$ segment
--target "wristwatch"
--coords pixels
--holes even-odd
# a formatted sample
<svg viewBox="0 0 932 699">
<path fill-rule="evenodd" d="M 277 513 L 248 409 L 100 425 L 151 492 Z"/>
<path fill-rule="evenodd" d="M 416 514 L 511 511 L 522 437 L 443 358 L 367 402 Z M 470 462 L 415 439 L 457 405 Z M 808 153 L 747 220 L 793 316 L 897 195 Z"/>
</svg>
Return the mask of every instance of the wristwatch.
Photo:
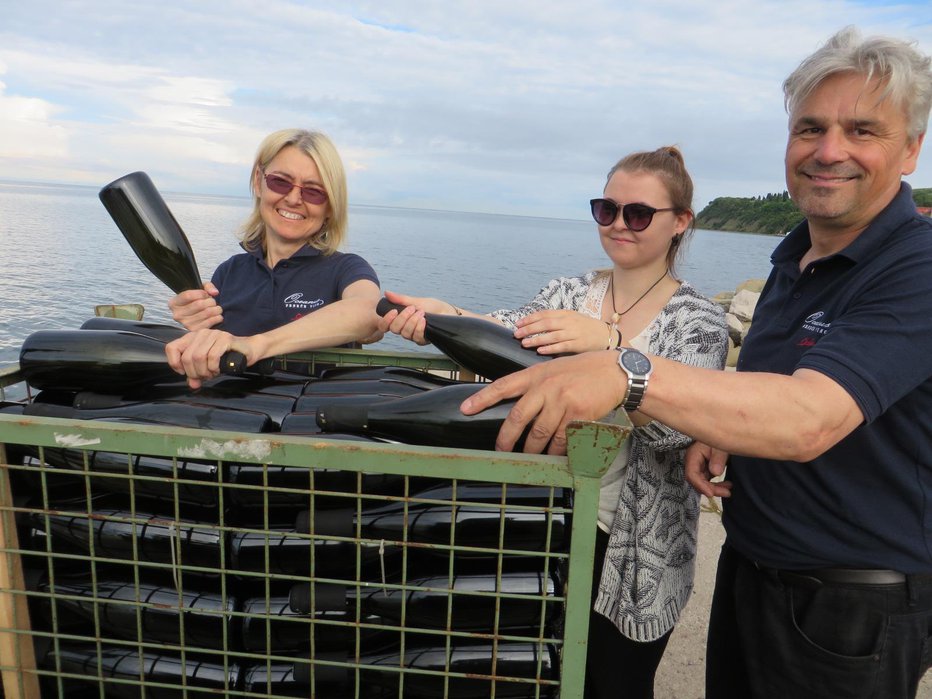
<svg viewBox="0 0 932 699">
<path fill-rule="evenodd" d="M 627 375 L 627 391 L 621 406 L 626 412 L 632 412 L 638 409 L 645 394 L 649 378 L 652 372 L 652 365 L 647 356 L 635 349 L 621 348 L 619 352 L 618 362 L 619 366 Z"/>
</svg>

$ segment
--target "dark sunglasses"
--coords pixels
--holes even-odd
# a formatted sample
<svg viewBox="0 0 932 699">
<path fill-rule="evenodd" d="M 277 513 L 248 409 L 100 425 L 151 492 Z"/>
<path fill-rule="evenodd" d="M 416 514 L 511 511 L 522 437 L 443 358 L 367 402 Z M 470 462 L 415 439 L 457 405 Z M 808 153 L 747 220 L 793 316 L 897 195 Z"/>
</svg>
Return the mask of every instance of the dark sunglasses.
<svg viewBox="0 0 932 699">
<path fill-rule="evenodd" d="M 655 208 L 639 203 L 630 203 L 620 206 L 614 201 L 604 198 L 590 199 L 591 212 L 594 220 L 601 226 L 609 226 L 613 224 L 620 211 L 627 228 L 637 233 L 644 230 L 651 225 L 654 214 L 660 212 L 675 211 L 675 208 Z"/>
<path fill-rule="evenodd" d="M 318 205 L 326 203 L 328 199 L 327 193 L 322 189 L 315 187 L 303 186 L 295 184 L 283 177 L 273 174 L 265 174 L 263 171 L 264 178 L 267 186 L 270 191 L 280 195 L 287 195 L 296 187 L 300 189 L 302 200 L 311 204 Z"/>
</svg>

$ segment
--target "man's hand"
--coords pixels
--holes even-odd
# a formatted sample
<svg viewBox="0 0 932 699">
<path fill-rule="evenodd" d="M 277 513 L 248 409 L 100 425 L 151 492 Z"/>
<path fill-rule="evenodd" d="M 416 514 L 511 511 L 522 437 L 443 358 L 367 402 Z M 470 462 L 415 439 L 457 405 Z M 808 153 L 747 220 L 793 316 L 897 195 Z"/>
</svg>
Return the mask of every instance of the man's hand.
<svg viewBox="0 0 932 699">
<path fill-rule="evenodd" d="M 687 450 L 685 457 L 685 475 L 687 480 L 697 492 L 710 498 L 719 497 L 725 498 L 730 497 L 732 484 L 728 481 L 713 481 L 713 479 L 724 475 L 727 465 L 728 453 L 711 447 L 703 443 L 695 442 Z"/>
<path fill-rule="evenodd" d="M 502 427 L 496 442 L 496 450 L 510 451 L 529 424 L 533 423 L 525 442 L 524 452 L 541 453 L 546 446 L 548 454 L 561 455 L 566 453 L 566 428 L 569 422 L 576 420 L 594 420 L 604 417 L 623 401 L 627 388 L 627 379 L 617 365 L 617 351 L 599 351 L 551 360 L 500 378 L 465 401 L 460 408 L 465 415 L 475 414 L 505 399 L 521 397 L 510 412 Z"/>
</svg>

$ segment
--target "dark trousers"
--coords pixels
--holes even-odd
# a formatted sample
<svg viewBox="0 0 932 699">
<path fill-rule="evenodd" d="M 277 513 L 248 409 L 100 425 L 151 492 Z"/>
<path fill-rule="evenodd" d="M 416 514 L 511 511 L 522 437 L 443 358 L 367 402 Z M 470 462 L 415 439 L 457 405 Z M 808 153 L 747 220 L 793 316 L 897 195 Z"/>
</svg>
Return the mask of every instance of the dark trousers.
<svg viewBox="0 0 932 699">
<path fill-rule="evenodd" d="M 671 632 L 652 642 L 637 642 L 624 637 L 616 626 L 601 614 L 590 611 L 586 669 L 585 699 L 654 699 L 654 678 Z M 594 605 L 609 538 L 607 534 L 597 529 L 592 599 Z"/>
<path fill-rule="evenodd" d="M 797 574 L 762 569 L 725 544 L 720 556 L 710 618 L 706 673 L 706 699 L 908 699 L 916 696 L 919 680 L 932 662 L 932 576 L 910 576 L 904 583 L 881 585 L 823 582 Z"/>
</svg>

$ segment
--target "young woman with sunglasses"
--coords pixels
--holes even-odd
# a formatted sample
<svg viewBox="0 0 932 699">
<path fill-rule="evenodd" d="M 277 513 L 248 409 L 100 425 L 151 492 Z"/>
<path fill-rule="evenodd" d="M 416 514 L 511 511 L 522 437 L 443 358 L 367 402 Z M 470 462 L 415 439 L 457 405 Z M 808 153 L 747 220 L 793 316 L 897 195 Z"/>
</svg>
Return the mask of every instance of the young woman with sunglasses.
<svg viewBox="0 0 932 699">
<path fill-rule="evenodd" d="M 347 230 L 347 194 L 344 167 L 333 143 L 321 133 L 292 129 L 273 132 L 260 143 L 249 179 L 255 205 L 241 230 L 242 252 L 221 263 L 204 289 L 181 292 L 169 302 L 174 319 L 193 332 L 168 346 L 169 363 L 195 381 L 217 374 L 219 357 L 230 348 L 244 353 L 249 364 L 266 357 L 293 351 L 341 345 L 374 338 L 378 321 L 374 308 L 380 296 L 378 278 L 370 265 L 358 255 L 338 252 Z"/>
<path fill-rule="evenodd" d="M 675 275 L 675 264 L 693 227 L 692 182 L 678 148 L 668 147 L 633 154 L 622 159 L 610 170 L 602 197 L 589 202 L 602 245 L 612 265 L 609 269 L 551 281 L 525 307 L 480 316 L 442 300 L 385 293 L 391 301 L 409 306 L 399 313 L 392 311 L 381 320 L 380 327 L 424 345 L 424 312 L 485 317 L 515 329 L 515 337 L 542 354 L 576 353 L 625 346 L 698 366 L 723 369 L 727 353 L 727 330 L 722 309 Z M 689 598 L 693 581 L 700 496 L 685 482 L 684 453 L 691 439 L 634 411 L 629 416 L 636 429 L 602 482 L 587 662 L 586 698 L 652 698 L 654 676 L 676 620 Z"/>
</svg>

